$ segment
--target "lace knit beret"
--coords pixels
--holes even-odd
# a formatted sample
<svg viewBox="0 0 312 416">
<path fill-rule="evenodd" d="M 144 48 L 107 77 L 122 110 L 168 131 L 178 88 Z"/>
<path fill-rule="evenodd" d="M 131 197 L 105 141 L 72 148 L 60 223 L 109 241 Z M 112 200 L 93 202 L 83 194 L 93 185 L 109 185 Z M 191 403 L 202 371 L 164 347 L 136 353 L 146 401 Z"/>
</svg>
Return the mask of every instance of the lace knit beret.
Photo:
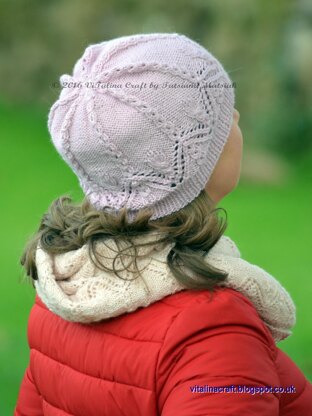
<svg viewBox="0 0 312 416">
<path fill-rule="evenodd" d="M 133 220 L 140 209 L 147 207 L 153 210 L 151 220 L 163 217 L 179 210 L 195 199 L 204 188 L 220 156 L 230 132 L 234 106 L 234 92 L 231 80 L 218 60 L 201 45 L 185 36 L 177 33 L 157 33 L 126 36 L 95 44 L 89 45 L 74 67 L 72 75 L 62 75 L 60 79 L 62 89 L 59 97 L 49 111 L 48 126 L 52 141 L 61 156 L 78 177 L 80 186 L 88 200 L 96 209 L 116 213 L 123 207 L 127 207 L 129 221 Z"/>
</svg>

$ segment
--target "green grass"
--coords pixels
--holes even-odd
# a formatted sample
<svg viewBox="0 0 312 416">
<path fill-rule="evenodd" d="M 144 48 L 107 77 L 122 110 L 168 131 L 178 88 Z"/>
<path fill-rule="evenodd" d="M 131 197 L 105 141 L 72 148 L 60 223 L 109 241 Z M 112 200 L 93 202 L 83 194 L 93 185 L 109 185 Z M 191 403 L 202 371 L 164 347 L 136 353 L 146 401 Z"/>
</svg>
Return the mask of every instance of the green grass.
<svg viewBox="0 0 312 416">
<path fill-rule="evenodd" d="M 15 404 L 21 379 L 28 363 L 27 328 L 28 315 L 34 299 L 34 290 L 29 284 L 21 283 L 22 271 L 19 260 L 25 241 L 37 228 L 42 214 L 47 208 L 51 201 L 62 194 L 70 192 L 76 201 L 83 197 L 77 179 L 56 152 L 50 141 L 46 126 L 47 115 L 43 111 L 30 108 L 15 108 L 2 105 L 0 109 L 2 121 L 0 126 L 1 148 L 0 181 L 1 179 L 2 278 L 0 282 L 1 299 L 0 306 L 0 359 L 1 367 L 0 390 L 0 412 L 2 416 L 11 415 Z M 257 186 L 241 182 L 237 189 L 223 200 L 221 206 L 228 211 L 228 228 L 226 234 L 233 238 L 245 259 L 264 268 L 278 279 L 291 294 L 297 306 L 297 323 L 292 336 L 280 343 L 279 347 L 290 356 L 311 380 L 312 376 L 312 358 L 310 353 L 312 340 L 311 301 L 310 296 L 312 292 L 311 273 L 311 239 L 312 231 L 311 208 L 311 159 L 307 160 L 302 166 L 294 166 L 295 175 L 286 186 L 280 187 Z"/>
</svg>

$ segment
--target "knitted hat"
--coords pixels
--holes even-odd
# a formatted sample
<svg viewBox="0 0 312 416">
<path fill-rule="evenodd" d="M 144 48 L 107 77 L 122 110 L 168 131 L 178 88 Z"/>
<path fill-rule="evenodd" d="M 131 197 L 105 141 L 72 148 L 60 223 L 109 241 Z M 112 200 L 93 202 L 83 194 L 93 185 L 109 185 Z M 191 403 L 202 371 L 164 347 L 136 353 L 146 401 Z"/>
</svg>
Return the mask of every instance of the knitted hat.
<svg viewBox="0 0 312 416">
<path fill-rule="evenodd" d="M 96 209 L 116 213 L 125 205 L 128 209 L 130 222 L 134 219 L 138 210 L 149 206 L 153 213 L 151 220 L 163 217 L 179 210 L 195 199 L 204 188 L 214 169 L 229 135 L 232 122 L 234 105 L 234 92 L 231 80 L 218 60 L 202 46 L 183 35 L 175 33 L 157 33 L 126 36 L 88 46 L 83 55 L 74 66 L 73 75 L 63 75 L 60 79 L 63 88 L 58 99 L 51 108 L 48 120 L 48 128 L 57 151 L 76 174 L 86 197 Z"/>
</svg>

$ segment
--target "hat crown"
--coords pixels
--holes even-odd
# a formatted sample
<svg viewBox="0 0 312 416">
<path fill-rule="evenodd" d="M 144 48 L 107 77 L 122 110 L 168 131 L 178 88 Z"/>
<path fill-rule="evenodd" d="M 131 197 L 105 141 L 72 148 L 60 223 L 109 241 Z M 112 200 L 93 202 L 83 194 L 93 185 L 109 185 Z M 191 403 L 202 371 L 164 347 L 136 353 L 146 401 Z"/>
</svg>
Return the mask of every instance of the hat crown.
<svg viewBox="0 0 312 416">
<path fill-rule="evenodd" d="M 116 212 L 126 205 L 133 219 L 137 210 L 149 206 L 153 212 L 152 219 L 160 218 L 182 208 L 194 199 L 204 187 L 212 172 L 222 151 L 230 130 L 234 105 L 234 94 L 230 79 L 219 61 L 202 46 L 183 35 L 175 33 L 162 33 L 125 36 L 101 43 L 88 46 L 82 56 L 75 65 L 72 76 L 64 75 L 60 79 L 63 87 L 59 98 L 50 110 L 48 125 L 53 143 L 60 154 L 78 176 L 79 182 L 86 196 L 96 208 Z"/>
</svg>

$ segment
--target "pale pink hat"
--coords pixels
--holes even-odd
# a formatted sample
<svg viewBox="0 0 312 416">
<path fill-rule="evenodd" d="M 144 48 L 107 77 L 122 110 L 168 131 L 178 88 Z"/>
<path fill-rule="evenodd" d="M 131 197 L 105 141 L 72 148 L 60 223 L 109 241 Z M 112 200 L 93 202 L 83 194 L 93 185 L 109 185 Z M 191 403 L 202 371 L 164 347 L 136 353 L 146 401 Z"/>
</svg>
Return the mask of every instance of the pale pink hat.
<svg viewBox="0 0 312 416">
<path fill-rule="evenodd" d="M 202 46 L 183 35 L 175 33 L 156 33 L 126 36 L 88 46 L 74 67 L 73 75 L 62 75 L 61 82 L 63 88 L 59 97 L 50 110 L 48 124 L 53 143 L 62 157 L 75 173 L 87 198 L 95 208 L 113 213 L 125 206 L 129 209 L 129 219 L 133 220 L 138 209 L 150 207 L 153 213 L 152 220 L 162 217 L 179 210 L 195 199 L 204 188 L 219 158 L 231 128 L 234 105 L 234 91 L 232 82 L 219 61 Z"/>
</svg>

